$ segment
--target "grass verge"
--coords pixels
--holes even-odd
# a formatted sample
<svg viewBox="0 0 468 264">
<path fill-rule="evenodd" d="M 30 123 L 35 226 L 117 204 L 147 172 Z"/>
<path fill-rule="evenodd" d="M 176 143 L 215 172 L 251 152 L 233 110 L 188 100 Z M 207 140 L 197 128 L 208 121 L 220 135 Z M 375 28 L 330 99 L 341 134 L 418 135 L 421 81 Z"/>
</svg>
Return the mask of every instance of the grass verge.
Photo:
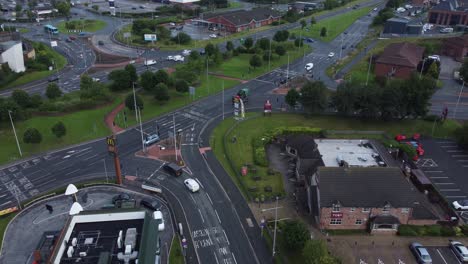
<svg viewBox="0 0 468 264">
<path fill-rule="evenodd" d="M 182 250 L 180 240 L 178 236 L 176 234 L 172 242 L 172 246 L 170 252 L 169 260 L 169 264 L 184 264 L 184 257 L 182 253 Z"/>
<path fill-rule="evenodd" d="M 94 20 L 87 19 L 83 20 L 77 20 L 63 21 L 58 23 L 56 27 L 58 28 L 59 32 L 66 34 L 68 33 L 68 29 L 66 28 L 66 24 L 67 22 L 75 24 L 75 29 L 84 31 L 85 32 L 95 32 L 100 30 L 104 28 L 108 24 L 104 21 L 100 20 Z"/>
</svg>

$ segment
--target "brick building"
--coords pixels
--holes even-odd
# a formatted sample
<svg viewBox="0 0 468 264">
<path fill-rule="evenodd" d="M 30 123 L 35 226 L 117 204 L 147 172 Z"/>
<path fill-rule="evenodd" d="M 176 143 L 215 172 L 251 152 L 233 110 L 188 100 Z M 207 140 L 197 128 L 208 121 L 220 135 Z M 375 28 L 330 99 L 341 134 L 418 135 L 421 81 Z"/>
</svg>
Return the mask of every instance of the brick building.
<svg viewBox="0 0 468 264">
<path fill-rule="evenodd" d="M 229 32 L 233 33 L 256 28 L 271 24 L 275 21 L 280 21 L 281 15 L 278 11 L 267 8 L 256 8 L 251 10 L 239 10 L 221 13 L 209 14 L 203 14 L 202 21 L 212 26 L 220 28 L 220 30 Z"/>
<path fill-rule="evenodd" d="M 441 25 L 451 26 L 460 25 L 468 25 L 468 0 L 444 0 L 446 1 L 441 1 L 429 11 L 428 16 L 428 22 L 432 24 Z"/>
<path fill-rule="evenodd" d="M 456 60 L 459 61 L 463 61 L 466 56 L 467 58 L 468 54 L 468 35 L 462 35 L 464 36 L 460 36 L 452 38 L 448 38 L 444 40 L 442 48 L 442 54 L 448 56 L 452 57 Z"/>
<path fill-rule="evenodd" d="M 376 76 L 389 77 L 394 77 L 398 78 L 405 79 L 409 78 L 414 71 L 416 71 L 419 64 L 423 57 L 424 52 L 424 48 L 411 43 L 404 42 L 406 43 L 393 43 L 387 46 L 381 55 L 376 59 L 375 64 L 375 72 Z"/>
</svg>

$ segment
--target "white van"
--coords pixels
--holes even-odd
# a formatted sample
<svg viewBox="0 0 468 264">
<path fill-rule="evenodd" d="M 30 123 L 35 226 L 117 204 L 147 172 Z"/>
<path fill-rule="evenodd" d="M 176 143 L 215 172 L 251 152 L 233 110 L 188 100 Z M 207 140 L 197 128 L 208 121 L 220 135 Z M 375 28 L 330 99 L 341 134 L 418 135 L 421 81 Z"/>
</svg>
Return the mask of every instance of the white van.
<svg viewBox="0 0 468 264">
<path fill-rule="evenodd" d="M 145 60 L 144 65 L 147 66 L 153 65 L 157 63 L 156 60 Z"/>
</svg>

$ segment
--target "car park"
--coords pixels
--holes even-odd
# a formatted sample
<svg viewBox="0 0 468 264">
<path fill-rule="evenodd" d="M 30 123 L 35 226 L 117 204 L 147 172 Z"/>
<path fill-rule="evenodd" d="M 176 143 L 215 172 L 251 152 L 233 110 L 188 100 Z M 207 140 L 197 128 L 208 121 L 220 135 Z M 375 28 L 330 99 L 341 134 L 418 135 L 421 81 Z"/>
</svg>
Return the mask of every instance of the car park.
<svg viewBox="0 0 468 264">
<path fill-rule="evenodd" d="M 144 145 L 147 146 L 148 146 L 157 142 L 160 140 L 159 136 L 157 134 L 154 134 L 150 135 L 146 136 L 146 137 L 144 141 Z"/>
<path fill-rule="evenodd" d="M 453 207 L 457 210 L 468 210 L 468 200 L 457 200 L 452 203 Z"/>
<path fill-rule="evenodd" d="M 112 203 L 114 204 L 119 201 L 127 201 L 131 199 L 131 198 L 128 194 L 124 193 L 120 193 L 122 194 L 117 195 L 112 198 Z"/>
<path fill-rule="evenodd" d="M 153 217 L 157 222 L 161 222 L 158 225 L 158 231 L 164 231 L 165 227 L 163 216 L 162 212 L 158 210 L 154 212 L 153 213 Z"/>
<path fill-rule="evenodd" d="M 172 175 L 177 177 L 178 176 L 182 175 L 183 171 L 181 167 L 176 164 L 172 163 L 166 163 L 165 165 L 164 163 L 163 169 L 168 173 Z"/>
<path fill-rule="evenodd" d="M 155 201 L 151 201 L 144 199 L 143 198 L 140 202 L 140 206 L 151 210 L 156 211 L 161 209 L 161 205 L 158 201 L 154 200 Z"/>
<path fill-rule="evenodd" d="M 184 179 L 184 184 L 187 188 L 187 189 L 193 193 L 197 192 L 198 190 L 199 192 L 200 187 L 198 183 L 198 182 L 193 179 L 186 179 L 185 181 Z"/>
<path fill-rule="evenodd" d="M 311 71 L 313 68 L 314 64 L 312 63 L 307 63 L 305 66 L 305 70 L 307 71 Z"/>
<path fill-rule="evenodd" d="M 458 259 L 462 262 L 468 262 L 468 250 L 461 242 L 455 241 L 450 241 L 449 246 L 450 248 Z"/>
<path fill-rule="evenodd" d="M 328 55 L 329 59 L 330 58 L 334 57 L 335 53 L 334 52 L 330 52 Z"/>
<path fill-rule="evenodd" d="M 414 255 L 416 259 L 418 264 L 428 264 L 432 263 L 432 259 L 428 251 L 422 244 L 415 242 L 414 242 L 410 244 L 410 249 L 411 251 Z"/>
</svg>

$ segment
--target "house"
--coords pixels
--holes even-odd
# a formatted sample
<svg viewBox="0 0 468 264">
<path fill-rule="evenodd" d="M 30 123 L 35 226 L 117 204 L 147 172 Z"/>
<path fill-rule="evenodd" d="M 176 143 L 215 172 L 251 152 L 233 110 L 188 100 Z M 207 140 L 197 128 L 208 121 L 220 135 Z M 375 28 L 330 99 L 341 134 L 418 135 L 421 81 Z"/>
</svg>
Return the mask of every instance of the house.
<svg viewBox="0 0 468 264">
<path fill-rule="evenodd" d="M 316 173 L 312 176 L 309 193 L 310 199 L 311 212 L 315 212 L 314 218 L 321 229 L 370 229 L 371 233 L 396 233 L 399 224 L 408 224 L 423 225 L 436 224 L 438 219 L 434 213 L 430 210 L 425 199 L 424 194 L 420 193 L 410 185 L 398 167 L 319 167 Z"/>
<path fill-rule="evenodd" d="M 58 12 L 58 10 L 53 8 L 53 6 L 49 3 L 38 3 L 36 7 L 34 8 L 33 13 L 38 17 L 42 16 L 46 16 L 50 15 L 54 12 Z"/>
<path fill-rule="evenodd" d="M 413 21 L 407 18 L 399 17 L 394 17 L 389 19 L 385 22 L 383 33 L 386 34 L 413 34 L 417 35 L 422 33 L 423 25 L 421 22 Z"/>
<path fill-rule="evenodd" d="M 314 174 L 318 166 L 323 166 L 323 164 L 320 153 L 319 153 L 317 144 L 315 142 L 313 137 L 308 135 L 290 135 L 285 137 L 285 144 L 286 152 L 291 156 L 296 158 L 296 181 L 300 182 L 306 180 L 306 175 L 310 175 Z"/>
<path fill-rule="evenodd" d="M 466 56 L 467 58 L 468 54 L 468 35 L 465 35 L 456 37 L 450 38 L 448 38 L 443 41 L 442 50 L 442 54 L 448 56 L 452 57 L 456 60 L 459 61 L 463 61 Z"/>
<path fill-rule="evenodd" d="M 251 10 L 239 10 L 221 13 L 207 14 L 203 14 L 202 20 L 214 27 L 220 28 L 221 30 L 233 33 L 256 28 L 271 24 L 275 21 L 280 21 L 281 15 L 278 11 L 267 8 L 255 8 Z"/>
<path fill-rule="evenodd" d="M 432 24 L 449 26 L 460 25 L 468 25 L 468 0 L 446 0 L 444 1 L 440 1 L 439 3 L 429 10 L 428 17 L 428 21 Z"/>
<path fill-rule="evenodd" d="M 23 43 L 22 41 L 23 55 L 23 60 L 26 61 L 31 59 L 35 59 L 36 55 L 35 50 L 31 43 L 26 41 L 24 41 Z"/>
<path fill-rule="evenodd" d="M 9 68 L 16 73 L 23 72 L 26 70 L 24 65 L 23 54 L 22 42 L 20 41 L 16 41 L 10 40 L 12 41 L 8 41 L 2 42 L 0 44 L 0 64 L 8 63 Z"/>
<path fill-rule="evenodd" d="M 403 42 L 405 43 L 393 43 L 387 46 L 381 55 L 376 59 L 375 64 L 375 72 L 376 76 L 387 77 L 394 77 L 398 78 L 405 79 L 409 78 L 413 72 L 417 70 L 418 65 L 422 59 L 424 52 L 424 48 L 411 43 Z"/>
</svg>

